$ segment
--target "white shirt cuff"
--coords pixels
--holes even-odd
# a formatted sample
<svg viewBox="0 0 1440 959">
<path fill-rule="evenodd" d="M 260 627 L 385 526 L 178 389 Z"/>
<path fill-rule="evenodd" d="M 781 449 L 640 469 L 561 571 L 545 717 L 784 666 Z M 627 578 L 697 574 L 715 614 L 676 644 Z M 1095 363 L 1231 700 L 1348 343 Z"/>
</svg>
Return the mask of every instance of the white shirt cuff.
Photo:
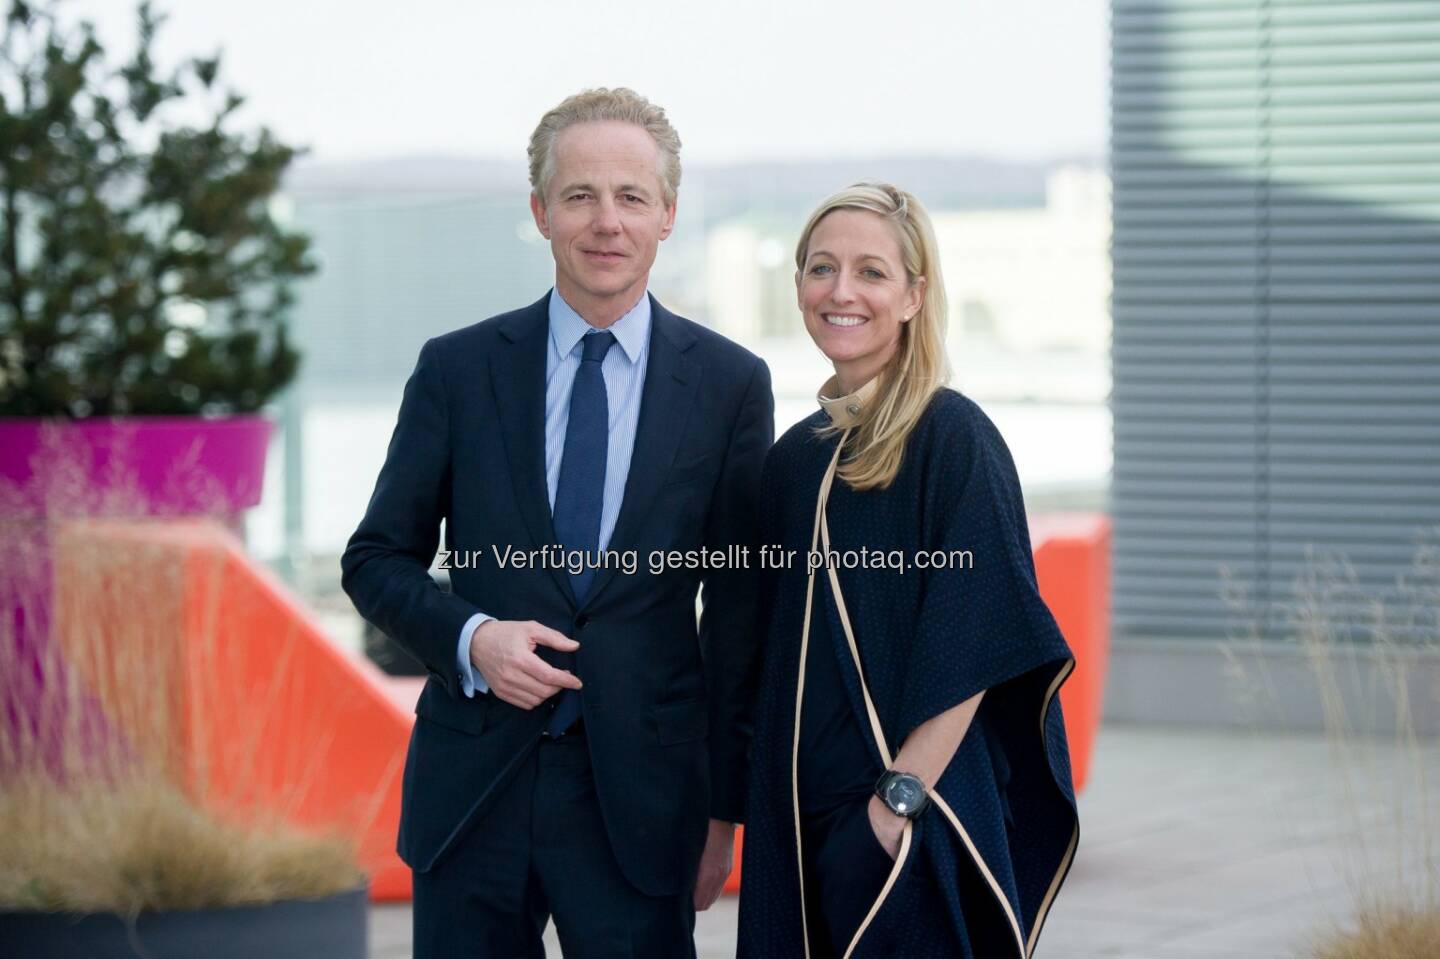
<svg viewBox="0 0 1440 959">
<path fill-rule="evenodd" d="M 488 683 L 477 669 L 473 668 L 469 655 L 471 640 L 475 631 L 481 624 L 495 618 L 482 612 L 477 612 L 468 619 L 462 627 L 457 652 L 458 667 L 461 684 L 465 696 L 473 698 L 477 690 L 484 695 L 490 691 Z"/>
</svg>

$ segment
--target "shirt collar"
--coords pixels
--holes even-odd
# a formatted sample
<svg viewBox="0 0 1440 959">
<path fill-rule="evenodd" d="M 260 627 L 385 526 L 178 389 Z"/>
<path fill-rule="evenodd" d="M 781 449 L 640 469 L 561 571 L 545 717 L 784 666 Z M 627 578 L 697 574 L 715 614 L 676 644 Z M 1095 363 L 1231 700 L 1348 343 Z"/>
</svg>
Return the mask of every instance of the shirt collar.
<svg viewBox="0 0 1440 959">
<path fill-rule="evenodd" d="M 549 329 L 553 348 L 561 358 L 568 355 L 586 333 L 595 328 L 585 321 L 563 298 L 556 289 L 552 291 L 549 301 Z M 648 289 L 635 306 L 607 328 L 614 336 L 631 363 L 639 359 L 648 338 L 651 321 L 651 303 Z"/>
<path fill-rule="evenodd" d="M 879 376 L 873 377 L 858 389 L 844 396 L 836 395 L 839 391 L 838 376 L 831 376 L 821 388 L 817 396 L 818 402 L 829 416 L 832 424 L 837 427 L 847 429 L 858 425 L 861 414 L 867 404 L 873 400 L 878 387 Z"/>
</svg>

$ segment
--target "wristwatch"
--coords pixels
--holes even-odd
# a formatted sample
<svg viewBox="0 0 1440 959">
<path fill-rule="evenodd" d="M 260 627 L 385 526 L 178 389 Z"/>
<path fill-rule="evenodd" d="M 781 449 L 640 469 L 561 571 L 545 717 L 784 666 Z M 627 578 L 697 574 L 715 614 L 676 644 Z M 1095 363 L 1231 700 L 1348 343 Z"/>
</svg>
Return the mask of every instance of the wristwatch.
<svg viewBox="0 0 1440 959">
<path fill-rule="evenodd" d="M 878 780 L 875 787 L 875 793 L 895 815 L 912 819 L 917 816 L 925 809 L 929 802 L 928 792 L 923 782 L 912 774 L 892 770 L 888 770 Z"/>
</svg>

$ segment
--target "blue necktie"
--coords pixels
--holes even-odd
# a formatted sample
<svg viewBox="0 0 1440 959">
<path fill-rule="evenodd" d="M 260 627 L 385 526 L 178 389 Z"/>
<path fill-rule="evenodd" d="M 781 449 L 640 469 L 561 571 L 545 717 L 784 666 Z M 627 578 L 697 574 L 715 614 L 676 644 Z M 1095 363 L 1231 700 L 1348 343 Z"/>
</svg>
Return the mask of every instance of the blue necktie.
<svg viewBox="0 0 1440 959">
<path fill-rule="evenodd" d="M 609 417 L 608 396 L 602 372 L 602 361 L 616 338 L 610 331 L 590 331 L 582 338 L 583 356 L 574 380 L 553 513 L 554 528 L 560 543 L 566 550 L 578 549 L 593 553 L 598 550 L 606 475 Z M 579 691 L 568 689 L 560 691 L 546 730 L 553 738 L 562 735 L 581 714 Z M 570 577 L 577 604 L 584 604 L 595 570 L 583 562 L 581 570 Z M 573 654 L 557 657 L 557 668 L 573 668 Z"/>
</svg>

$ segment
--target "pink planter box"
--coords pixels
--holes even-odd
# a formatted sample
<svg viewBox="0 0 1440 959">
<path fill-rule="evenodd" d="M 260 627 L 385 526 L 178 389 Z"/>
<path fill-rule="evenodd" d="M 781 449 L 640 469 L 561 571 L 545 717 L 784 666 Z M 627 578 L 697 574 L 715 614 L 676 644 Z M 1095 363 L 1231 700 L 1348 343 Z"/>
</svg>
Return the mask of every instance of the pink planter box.
<svg viewBox="0 0 1440 959">
<path fill-rule="evenodd" d="M 99 418 L 74 421 L 60 419 L 0 418 L 0 514 L 55 515 L 73 511 L 133 514 L 235 514 L 260 502 L 266 452 L 273 424 L 258 413 L 213 419 L 174 416 Z"/>
</svg>

